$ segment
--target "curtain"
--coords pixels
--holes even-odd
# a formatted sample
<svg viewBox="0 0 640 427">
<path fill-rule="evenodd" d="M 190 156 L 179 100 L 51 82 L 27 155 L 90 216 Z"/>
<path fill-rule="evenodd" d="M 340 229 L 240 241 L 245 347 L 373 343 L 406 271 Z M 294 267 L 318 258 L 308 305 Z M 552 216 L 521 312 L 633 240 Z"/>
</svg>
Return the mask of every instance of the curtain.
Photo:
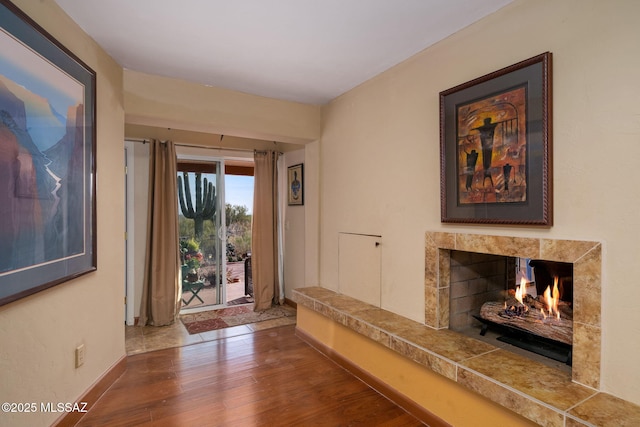
<svg viewBox="0 0 640 427">
<path fill-rule="evenodd" d="M 179 267 L 177 197 L 177 165 L 175 147 L 172 141 L 161 142 L 153 139 L 150 143 L 149 184 L 149 198 L 147 220 L 147 250 L 145 260 L 145 272 L 139 322 L 140 326 L 151 325 L 160 326 L 172 324 L 179 313 L 180 305 Z"/>
<path fill-rule="evenodd" d="M 274 304 L 279 304 L 281 299 L 278 260 L 278 195 L 277 162 L 279 153 L 271 151 L 254 153 L 255 168 L 254 177 L 254 197 L 252 223 L 252 275 L 254 290 L 254 311 L 261 311 L 269 308 Z"/>
</svg>

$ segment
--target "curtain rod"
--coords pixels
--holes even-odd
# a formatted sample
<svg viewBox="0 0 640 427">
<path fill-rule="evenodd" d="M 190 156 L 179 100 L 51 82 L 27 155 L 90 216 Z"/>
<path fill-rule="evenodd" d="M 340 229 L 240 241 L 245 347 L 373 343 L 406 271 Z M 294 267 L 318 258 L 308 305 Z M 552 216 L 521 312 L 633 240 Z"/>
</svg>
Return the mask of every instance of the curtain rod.
<svg viewBox="0 0 640 427">
<path fill-rule="evenodd" d="M 267 150 L 247 149 L 228 147 L 221 147 L 223 146 L 216 147 L 212 147 L 208 146 L 191 144 L 179 143 L 175 142 L 174 145 L 182 147 L 193 148 L 212 149 L 229 151 L 244 152 L 255 152 L 266 153 Z M 135 142 L 140 142 L 144 144 L 148 143 L 149 141 L 148 139 L 132 138 L 125 138 L 125 140 Z M 166 143 L 166 141 L 160 141 L 162 144 Z M 285 154 L 282 152 L 277 152 L 281 155 Z"/>
</svg>

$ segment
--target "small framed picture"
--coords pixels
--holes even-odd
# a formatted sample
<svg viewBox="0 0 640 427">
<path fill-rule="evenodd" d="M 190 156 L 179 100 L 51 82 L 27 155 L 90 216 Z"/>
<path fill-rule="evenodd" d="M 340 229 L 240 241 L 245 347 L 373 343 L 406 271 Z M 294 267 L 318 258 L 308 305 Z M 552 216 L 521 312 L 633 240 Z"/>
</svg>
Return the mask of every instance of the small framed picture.
<svg viewBox="0 0 640 427">
<path fill-rule="evenodd" d="M 288 205 L 304 205 L 304 181 L 303 164 L 299 164 L 288 167 Z"/>
</svg>

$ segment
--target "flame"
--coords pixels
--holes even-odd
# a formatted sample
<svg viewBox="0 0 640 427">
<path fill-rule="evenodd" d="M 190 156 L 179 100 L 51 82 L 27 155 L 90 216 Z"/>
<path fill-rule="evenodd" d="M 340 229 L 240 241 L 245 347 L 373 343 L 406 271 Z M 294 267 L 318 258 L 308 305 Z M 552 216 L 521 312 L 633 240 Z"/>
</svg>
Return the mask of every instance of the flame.
<svg viewBox="0 0 640 427">
<path fill-rule="evenodd" d="M 558 308 L 559 300 L 558 277 L 554 277 L 554 286 L 552 290 L 549 285 L 544 293 L 544 298 L 550 316 L 556 315 L 554 316 L 560 320 L 560 314 Z"/>
<path fill-rule="evenodd" d="M 515 292 L 515 298 L 519 303 L 524 304 L 523 298 L 526 296 L 526 287 L 527 283 L 526 279 L 522 278 L 519 286 L 516 287 Z"/>
</svg>

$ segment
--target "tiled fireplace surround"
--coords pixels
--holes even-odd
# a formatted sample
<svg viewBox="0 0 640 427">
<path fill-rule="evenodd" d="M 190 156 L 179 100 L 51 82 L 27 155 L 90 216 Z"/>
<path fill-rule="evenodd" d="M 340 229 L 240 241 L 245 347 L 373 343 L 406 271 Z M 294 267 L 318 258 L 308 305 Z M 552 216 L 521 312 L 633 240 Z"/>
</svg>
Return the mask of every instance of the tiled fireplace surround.
<svg viewBox="0 0 640 427">
<path fill-rule="evenodd" d="M 461 233 L 427 232 L 425 236 L 425 323 L 417 322 L 323 287 L 297 288 L 292 294 L 298 306 L 298 332 L 320 349 L 325 345 L 306 332 L 307 310 L 320 314 L 445 377 L 540 425 L 552 427 L 640 426 L 640 406 L 636 405 L 600 391 L 601 335 L 601 290 L 602 248 L 599 242 L 480 235 Z M 571 376 L 562 372 L 448 329 L 449 312 L 450 255 L 452 250 L 573 263 L 574 305 L 573 362 Z M 327 356 L 336 355 L 328 348 Z"/>
<path fill-rule="evenodd" d="M 450 265 L 450 254 L 452 250 L 496 255 L 573 263 L 574 271 L 574 299 L 572 380 L 598 390 L 600 383 L 601 331 L 601 284 L 602 248 L 599 242 L 481 235 L 460 233 L 427 232 L 425 238 L 425 324 L 437 329 L 445 329 L 449 327 Z"/>
<path fill-rule="evenodd" d="M 475 234 L 427 232 L 425 236 L 425 324 L 437 329 L 449 328 L 450 258 L 452 250 L 496 255 L 573 263 L 573 281 L 574 285 L 573 308 L 573 357 L 571 374 L 573 381 L 596 389 L 600 388 L 601 328 L 600 321 L 601 304 L 602 248 L 600 243 L 584 241 L 529 238 L 525 237 L 491 236 Z"/>
</svg>

